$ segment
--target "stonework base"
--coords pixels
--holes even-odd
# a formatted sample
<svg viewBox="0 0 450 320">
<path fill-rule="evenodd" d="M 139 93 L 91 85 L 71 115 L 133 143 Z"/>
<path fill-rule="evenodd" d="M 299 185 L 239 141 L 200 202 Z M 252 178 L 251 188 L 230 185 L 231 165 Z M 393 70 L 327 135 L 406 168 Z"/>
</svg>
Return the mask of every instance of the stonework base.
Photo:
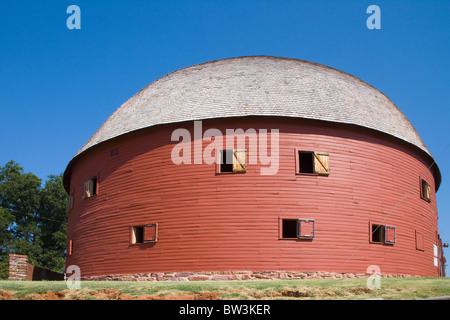
<svg viewBox="0 0 450 320">
<path fill-rule="evenodd" d="M 344 273 L 319 271 L 307 272 L 277 271 L 235 271 L 213 272 L 210 271 L 206 272 L 180 272 L 158 273 L 121 274 L 92 276 L 86 277 L 81 277 L 82 280 L 93 281 L 212 281 L 235 280 L 264 280 L 297 279 L 334 279 L 357 278 L 367 278 L 374 275 L 367 273 Z M 404 274 L 380 274 L 379 277 L 398 277 L 402 278 L 415 277 L 420 277 Z"/>
</svg>

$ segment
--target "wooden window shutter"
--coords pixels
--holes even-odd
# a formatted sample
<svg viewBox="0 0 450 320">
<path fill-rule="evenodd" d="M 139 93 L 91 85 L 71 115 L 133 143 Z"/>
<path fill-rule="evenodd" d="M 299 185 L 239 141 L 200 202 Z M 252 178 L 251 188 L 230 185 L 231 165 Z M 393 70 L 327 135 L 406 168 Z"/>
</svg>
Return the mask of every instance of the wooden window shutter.
<svg viewBox="0 0 450 320">
<path fill-rule="evenodd" d="M 428 200 L 432 199 L 431 198 L 430 193 L 431 195 L 430 188 L 431 188 L 429 184 L 426 182 L 425 188 L 424 192 L 425 190 L 425 198 Z"/>
<path fill-rule="evenodd" d="M 329 166 L 329 154 L 324 152 L 314 152 L 314 173 L 318 174 L 327 175 L 328 175 L 330 171 Z"/>
<path fill-rule="evenodd" d="M 298 238 L 314 238 L 314 220 L 308 219 L 299 219 L 298 224 Z"/>
<path fill-rule="evenodd" d="M 233 153 L 233 172 L 246 172 L 247 164 L 246 150 L 245 149 L 242 149 L 238 150 L 234 150 Z"/>
<path fill-rule="evenodd" d="M 132 226 L 134 227 L 130 227 L 130 243 L 133 244 L 142 243 L 143 241 L 143 228 L 145 227 L 139 226 Z"/>
<path fill-rule="evenodd" d="M 419 250 L 424 251 L 423 234 L 420 232 L 416 231 L 416 249 Z"/>
<path fill-rule="evenodd" d="M 392 226 L 385 226 L 385 243 L 389 243 L 392 244 L 396 243 L 396 228 Z"/>
<path fill-rule="evenodd" d="M 431 187 L 429 183 L 425 180 L 422 179 L 421 182 L 421 197 L 425 200 L 430 202 L 431 198 Z"/>
<path fill-rule="evenodd" d="M 156 242 L 157 240 L 157 224 L 155 223 L 153 224 L 149 224 L 144 226 L 144 237 L 143 241 L 146 242 Z"/>
<path fill-rule="evenodd" d="M 91 188 L 90 186 L 91 184 L 91 179 L 89 179 L 84 182 L 84 186 L 83 190 L 84 190 L 83 194 L 83 198 L 87 198 L 91 196 L 91 190 L 90 192 Z"/>
</svg>

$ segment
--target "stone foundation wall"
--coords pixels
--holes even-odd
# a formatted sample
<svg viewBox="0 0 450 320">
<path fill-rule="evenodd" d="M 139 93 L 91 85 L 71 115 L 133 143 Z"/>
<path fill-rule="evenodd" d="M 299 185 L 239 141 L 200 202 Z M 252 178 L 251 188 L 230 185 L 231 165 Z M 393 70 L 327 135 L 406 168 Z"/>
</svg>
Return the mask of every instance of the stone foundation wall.
<svg viewBox="0 0 450 320">
<path fill-rule="evenodd" d="M 260 280 L 283 279 L 333 279 L 356 278 L 366 278 L 374 274 L 362 273 L 348 273 L 326 272 L 319 271 L 309 272 L 275 271 L 260 271 L 256 272 L 250 271 L 230 271 L 228 272 L 184 272 L 162 273 L 121 274 L 85 277 L 81 276 L 81 280 L 115 281 L 200 281 L 247 280 Z M 420 277 L 410 275 L 400 274 L 380 274 L 380 277 Z"/>
</svg>

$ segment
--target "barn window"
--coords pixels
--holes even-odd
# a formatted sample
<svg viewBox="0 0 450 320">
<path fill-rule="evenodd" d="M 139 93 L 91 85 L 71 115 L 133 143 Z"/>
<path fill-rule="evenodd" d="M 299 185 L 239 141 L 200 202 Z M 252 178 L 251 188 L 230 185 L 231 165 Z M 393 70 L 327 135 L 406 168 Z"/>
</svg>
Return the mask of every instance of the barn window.
<svg viewBox="0 0 450 320">
<path fill-rule="evenodd" d="M 287 238 L 297 238 L 298 226 L 298 220 L 288 219 L 283 219 L 282 222 L 282 238 L 286 239 Z"/>
<path fill-rule="evenodd" d="M 97 188 L 98 190 L 97 181 L 97 177 L 92 177 L 84 182 L 83 195 L 83 199 L 85 199 L 97 194 Z"/>
<path fill-rule="evenodd" d="M 299 160 L 299 172 L 302 173 L 314 173 L 314 153 L 312 152 L 304 152 L 300 151 L 298 156 Z"/>
<path fill-rule="evenodd" d="M 421 198 L 425 200 L 426 201 L 430 202 L 431 200 L 431 188 L 429 184 L 426 180 L 422 179 L 421 180 Z"/>
<path fill-rule="evenodd" d="M 247 162 L 246 149 L 231 149 L 227 150 L 222 150 L 221 152 L 220 165 L 220 169 L 219 169 L 221 173 L 229 173 L 246 172 L 247 166 Z"/>
<path fill-rule="evenodd" d="M 157 223 L 151 223 L 153 224 L 148 224 L 140 226 L 135 226 L 131 227 L 131 243 L 134 244 L 144 243 L 155 242 L 157 241 Z"/>
<path fill-rule="evenodd" d="M 144 227 L 142 226 L 134 226 L 136 227 L 132 227 L 131 242 L 133 244 L 139 243 L 143 243 L 144 236 Z"/>
<path fill-rule="evenodd" d="M 392 226 L 376 224 L 371 224 L 371 241 L 372 243 L 376 243 L 395 244 L 396 242 L 396 228 Z"/>
<path fill-rule="evenodd" d="M 297 168 L 296 172 L 302 174 L 311 174 L 328 175 L 330 171 L 329 166 L 329 154 L 325 152 L 302 151 L 296 150 L 296 158 Z"/>
<path fill-rule="evenodd" d="M 310 239 L 314 238 L 314 220 L 310 219 L 282 219 L 281 228 L 281 239 Z"/>
<path fill-rule="evenodd" d="M 379 243 L 383 242 L 384 238 L 384 229 L 382 225 L 372 224 L 371 232 L 371 241 L 374 242 L 379 242 Z"/>
<path fill-rule="evenodd" d="M 424 242 L 423 235 L 420 231 L 419 233 L 416 229 L 416 249 L 419 250 L 424 251 Z"/>
</svg>

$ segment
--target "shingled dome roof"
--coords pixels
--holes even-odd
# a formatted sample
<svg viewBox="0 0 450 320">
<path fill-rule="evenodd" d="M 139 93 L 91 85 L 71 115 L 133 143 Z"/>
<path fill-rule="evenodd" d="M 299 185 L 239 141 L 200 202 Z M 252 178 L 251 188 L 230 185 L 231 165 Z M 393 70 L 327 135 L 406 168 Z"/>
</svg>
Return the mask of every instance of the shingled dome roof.
<svg viewBox="0 0 450 320">
<path fill-rule="evenodd" d="M 147 86 L 118 108 L 80 150 L 78 154 L 101 142 L 132 131 L 160 124 L 214 118 L 252 116 L 280 116 L 304 118 L 359 125 L 386 133 L 411 143 L 430 154 L 417 132 L 402 112 L 380 91 L 351 75 L 326 66 L 306 61 L 285 58 L 261 56 L 250 56 L 213 61 L 188 67 L 169 74 Z"/>
<path fill-rule="evenodd" d="M 170 73 L 147 86 L 127 101 L 111 115 L 79 151 L 77 155 L 102 142 L 121 135 L 140 129 L 161 124 L 215 118 L 251 116 L 281 116 L 320 120 L 362 126 L 392 135 L 416 146 L 431 156 L 429 151 L 408 119 L 383 93 L 359 79 L 344 72 L 319 64 L 301 60 L 267 56 L 249 56 L 213 61 L 192 66 Z"/>
</svg>

